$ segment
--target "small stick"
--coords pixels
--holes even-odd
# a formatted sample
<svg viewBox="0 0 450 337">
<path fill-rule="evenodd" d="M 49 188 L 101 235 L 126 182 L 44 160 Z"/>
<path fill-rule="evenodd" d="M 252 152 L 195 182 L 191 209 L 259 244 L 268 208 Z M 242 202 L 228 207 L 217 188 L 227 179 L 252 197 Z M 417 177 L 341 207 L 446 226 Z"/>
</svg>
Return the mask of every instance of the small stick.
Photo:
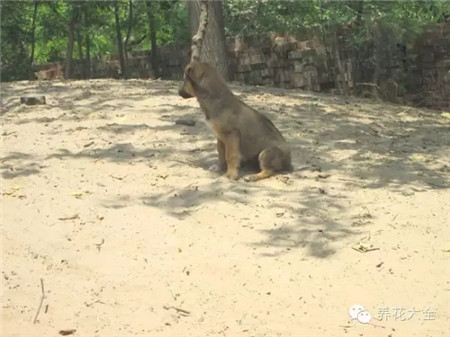
<svg viewBox="0 0 450 337">
<path fill-rule="evenodd" d="M 363 181 L 361 180 L 355 179 L 339 178 L 338 179 L 338 180 L 343 181 L 353 182 L 358 183 L 363 183 Z"/>
<path fill-rule="evenodd" d="M 416 108 L 420 106 L 428 97 L 425 98 L 418 103 L 414 105 L 410 106 L 405 109 L 398 112 L 396 113 L 398 114 L 405 113 L 414 108 Z"/>
<path fill-rule="evenodd" d="M 88 147 L 94 144 L 94 141 L 92 141 L 88 143 L 84 145 L 82 146 L 84 147 Z"/>
<path fill-rule="evenodd" d="M 33 324 L 36 324 L 43 302 L 45 298 L 44 282 L 42 278 L 40 279 L 41 285 L 41 297 L 38 309 L 34 318 Z"/>
<path fill-rule="evenodd" d="M 365 253 L 367 252 L 379 250 L 381 248 L 365 248 L 361 246 L 356 248 L 354 247 L 351 248 L 361 253 Z"/>
<path fill-rule="evenodd" d="M 174 300 L 177 300 L 177 298 L 172 288 L 168 282 L 167 281 L 167 286 L 168 286 L 171 292 L 172 296 Z"/>
<path fill-rule="evenodd" d="M 63 221 L 67 220 L 71 220 L 78 219 L 79 217 L 79 215 L 77 214 L 73 214 L 75 215 L 65 217 L 61 217 L 57 219 Z"/>
<path fill-rule="evenodd" d="M 164 306 L 162 307 L 166 310 L 173 309 L 177 311 L 178 312 L 182 313 L 186 315 L 190 315 L 190 312 L 184 309 L 172 306 Z"/>
<path fill-rule="evenodd" d="M 122 177 L 121 177 L 110 175 L 110 177 L 114 178 L 113 179 L 119 180 L 123 180 L 128 176 L 126 175 Z"/>
<path fill-rule="evenodd" d="M 190 217 L 194 220 L 200 225 L 201 225 L 201 222 L 188 211 L 186 210 L 184 210 L 183 213 L 184 213 Z"/>
<path fill-rule="evenodd" d="M 96 247 L 99 252 L 100 252 L 102 246 L 105 242 L 105 241 L 104 237 L 101 242 L 102 243 L 96 244 L 95 245 Z"/>
</svg>

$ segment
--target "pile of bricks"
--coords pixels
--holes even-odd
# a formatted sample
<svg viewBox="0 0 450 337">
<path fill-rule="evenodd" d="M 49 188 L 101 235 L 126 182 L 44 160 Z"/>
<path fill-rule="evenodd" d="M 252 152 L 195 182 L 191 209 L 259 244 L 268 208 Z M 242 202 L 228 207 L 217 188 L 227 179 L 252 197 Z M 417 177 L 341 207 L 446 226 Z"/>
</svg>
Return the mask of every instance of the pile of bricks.
<svg viewBox="0 0 450 337">
<path fill-rule="evenodd" d="M 268 36 L 256 36 L 238 37 L 226 40 L 233 79 L 237 81 L 253 85 L 272 85 L 285 88 L 299 88 L 316 91 L 320 91 L 322 86 L 329 87 L 330 82 L 334 83 L 332 74 L 327 70 L 328 66 L 325 48 L 315 39 L 301 41 L 289 36 L 266 35 Z"/>
</svg>

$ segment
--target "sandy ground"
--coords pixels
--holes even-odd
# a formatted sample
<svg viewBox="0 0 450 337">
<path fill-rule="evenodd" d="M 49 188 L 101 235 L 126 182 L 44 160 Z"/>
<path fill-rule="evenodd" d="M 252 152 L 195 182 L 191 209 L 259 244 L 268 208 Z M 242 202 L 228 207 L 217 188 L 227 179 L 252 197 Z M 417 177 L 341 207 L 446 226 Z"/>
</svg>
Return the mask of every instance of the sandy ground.
<svg viewBox="0 0 450 337">
<path fill-rule="evenodd" d="M 254 183 L 232 182 L 205 169 L 216 160 L 214 137 L 204 124 L 197 102 L 177 97 L 177 82 L 96 80 L 88 81 L 2 84 L 2 146 L 0 162 L 2 177 L 2 336 L 58 336 L 61 330 L 75 330 L 72 336 L 400 336 L 434 337 L 450 335 L 450 120 L 448 114 L 352 98 L 348 104 L 338 97 L 277 89 L 232 86 L 235 92 L 251 105 L 270 117 L 292 144 L 294 172 Z M 19 95 L 46 94 L 47 106 L 20 106 Z M 349 308 L 361 304 L 366 311 L 352 321 Z M 45 297 L 35 325 L 33 323 L 41 298 L 41 278 Z M 179 118 L 195 121 L 195 127 L 175 124 Z M 367 311 L 373 317 L 368 324 L 363 324 Z"/>
</svg>

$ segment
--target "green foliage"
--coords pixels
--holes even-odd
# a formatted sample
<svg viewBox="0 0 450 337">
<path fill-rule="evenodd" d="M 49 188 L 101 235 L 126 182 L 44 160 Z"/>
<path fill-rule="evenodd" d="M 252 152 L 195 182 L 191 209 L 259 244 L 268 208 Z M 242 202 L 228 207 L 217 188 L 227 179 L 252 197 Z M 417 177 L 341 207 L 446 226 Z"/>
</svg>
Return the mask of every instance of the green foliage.
<svg viewBox="0 0 450 337">
<path fill-rule="evenodd" d="M 67 45 L 66 36 L 67 38 L 67 17 L 68 7 L 65 2 L 44 2 L 39 5 L 37 18 L 36 39 L 35 63 L 42 63 L 64 60 L 64 51 Z M 40 24 L 42 23 L 53 23 L 51 24 Z"/>
<path fill-rule="evenodd" d="M 186 3 L 182 1 L 158 1 L 159 8 L 156 12 L 157 27 L 159 27 L 157 34 L 157 39 L 158 45 L 164 45 L 168 44 L 190 42 L 190 36 L 188 24 L 188 15 Z"/>
<path fill-rule="evenodd" d="M 371 37 L 375 26 L 394 33 L 399 41 L 409 40 L 422 31 L 424 26 L 442 19 L 444 14 L 450 13 L 450 2 L 443 0 L 352 1 L 313 0 L 309 1 L 291 0 L 282 1 L 274 0 L 224 0 L 224 10 L 225 28 L 227 36 L 257 34 L 271 32 L 284 34 L 299 35 L 305 30 L 317 30 L 324 36 L 342 26 L 353 26 L 352 48 L 364 48 Z M 74 58 L 78 57 L 78 36 L 82 43 L 82 53 L 86 56 L 87 36 L 90 42 L 90 55 L 117 54 L 117 46 L 113 1 L 85 1 L 63 0 L 39 1 L 35 34 L 35 57 L 31 61 L 32 29 L 34 1 L 8 1 L 0 1 L 1 15 L 1 80 L 27 79 L 29 75 L 31 62 L 41 63 L 65 60 L 70 20 L 75 20 L 77 37 L 75 41 Z M 150 7 L 155 18 L 157 46 L 175 43 L 189 42 L 190 37 L 186 2 L 179 0 L 161 1 L 153 0 Z M 147 15 L 147 0 L 132 0 L 134 8 L 130 38 L 128 50 L 150 50 L 149 19 Z M 129 0 L 118 0 L 123 40 L 127 36 Z"/>
<path fill-rule="evenodd" d="M 91 1 L 53 0 L 39 2 L 35 34 L 35 50 L 33 63 L 38 64 L 49 62 L 61 61 L 65 60 L 69 28 L 69 20 L 74 19 L 76 23 L 76 30 L 81 36 L 83 54 L 86 55 L 86 37 L 89 36 L 90 44 L 90 55 L 112 55 L 117 54 L 117 41 L 115 28 L 114 7 L 112 1 Z M 1 80 L 6 81 L 22 79 L 28 79 L 30 72 L 30 61 L 32 37 L 32 23 L 34 7 L 34 1 L 8 1 L 0 1 L 1 15 Z M 188 16 L 185 2 L 176 0 L 169 1 L 152 1 L 152 9 L 154 13 L 157 31 L 156 37 L 158 46 L 189 41 Z M 133 50 L 150 50 L 150 38 L 148 18 L 146 14 L 146 0 L 131 0 L 134 6 L 132 27 L 128 49 Z M 119 14 L 123 40 L 125 40 L 128 26 L 128 20 L 129 0 L 119 0 Z M 78 59 L 78 50 L 77 39 L 75 39 L 74 58 Z"/>
<path fill-rule="evenodd" d="M 24 2 L 0 1 L 1 21 L 1 60 L 0 64 L 2 81 L 9 81 L 27 78 L 29 71 L 29 51 L 28 46 L 31 39 L 30 33 L 32 24 L 33 10 L 34 9 L 33 2 L 29 3 Z"/>
<path fill-rule="evenodd" d="M 368 0 L 352 1 L 336 1 L 316 0 L 308 1 L 290 0 L 284 1 L 256 0 L 252 1 L 242 0 L 225 0 L 224 9 L 226 32 L 227 36 L 233 36 L 251 33 L 256 34 L 271 32 L 295 35 L 305 29 L 312 29 L 329 30 L 334 27 L 355 22 L 359 16 L 364 26 L 370 26 L 375 22 L 385 25 L 392 25 L 401 27 L 401 34 L 413 34 L 421 29 L 424 25 L 439 21 L 445 13 L 450 13 L 450 2 L 443 0 L 436 0 L 414 1 L 410 0 L 384 1 L 372 1 Z"/>
</svg>

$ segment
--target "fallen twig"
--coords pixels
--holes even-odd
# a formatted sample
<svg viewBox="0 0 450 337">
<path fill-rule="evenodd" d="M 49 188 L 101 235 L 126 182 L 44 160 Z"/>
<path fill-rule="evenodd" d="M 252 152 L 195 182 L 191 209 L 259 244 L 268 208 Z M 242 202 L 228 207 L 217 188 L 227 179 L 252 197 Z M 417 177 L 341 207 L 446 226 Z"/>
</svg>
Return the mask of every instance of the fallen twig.
<svg viewBox="0 0 450 337">
<path fill-rule="evenodd" d="M 101 248 L 105 241 L 104 237 L 101 242 L 102 243 L 95 244 L 96 247 L 99 252 L 100 252 Z"/>
<path fill-rule="evenodd" d="M 164 309 L 167 310 L 173 309 L 185 315 L 190 315 L 190 311 L 188 311 L 184 309 L 173 306 L 163 306 Z"/>
<path fill-rule="evenodd" d="M 38 318 L 43 302 L 45 298 L 44 282 L 42 278 L 40 279 L 41 285 L 41 297 L 38 309 L 34 318 L 33 324 L 36 324 Z"/>
<path fill-rule="evenodd" d="M 186 210 L 184 210 L 183 213 L 184 213 L 190 217 L 195 221 L 197 222 L 197 224 L 201 225 L 201 222 L 188 211 Z"/>
<path fill-rule="evenodd" d="M 111 178 L 118 180 L 123 180 L 129 175 L 126 175 L 122 177 L 121 177 L 110 175 Z"/>
<path fill-rule="evenodd" d="M 69 220 L 73 220 L 79 218 L 79 215 L 77 214 L 75 214 L 71 216 L 58 218 L 58 220 L 63 220 L 61 221 Z"/>
<path fill-rule="evenodd" d="M 177 297 L 169 283 L 167 281 L 167 286 L 168 286 L 171 292 L 172 296 L 174 300 L 177 300 Z"/>
<path fill-rule="evenodd" d="M 425 102 L 428 97 L 426 97 L 417 103 L 411 106 L 407 107 L 407 108 L 396 113 L 397 114 L 402 114 L 408 112 L 410 110 L 418 107 L 422 105 L 421 104 Z"/>
<path fill-rule="evenodd" d="M 82 146 L 85 147 L 85 148 L 90 146 L 94 144 L 94 141 L 92 141 L 84 145 Z"/>
<path fill-rule="evenodd" d="M 71 329 L 67 330 L 61 330 L 60 329 L 59 334 L 64 336 L 74 334 L 76 331 L 76 329 Z"/>
<path fill-rule="evenodd" d="M 6 132 L 6 131 L 2 133 L 2 136 L 6 137 L 8 136 L 17 134 L 18 133 L 14 131 L 12 132 Z"/>
<path fill-rule="evenodd" d="M 97 303 L 104 304 L 105 304 L 105 303 L 99 300 L 97 300 L 95 301 L 90 303 L 84 302 L 85 306 L 90 307 Z"/>
<path fill-rule="evenodd" d="M 379 248 L 368 248 L 362 245 L 361 245 L 357 247 L 353 247 L 351 248 L 359 252 L 364 253 L 377 250 L 381 249 Z"/>
</svg>

